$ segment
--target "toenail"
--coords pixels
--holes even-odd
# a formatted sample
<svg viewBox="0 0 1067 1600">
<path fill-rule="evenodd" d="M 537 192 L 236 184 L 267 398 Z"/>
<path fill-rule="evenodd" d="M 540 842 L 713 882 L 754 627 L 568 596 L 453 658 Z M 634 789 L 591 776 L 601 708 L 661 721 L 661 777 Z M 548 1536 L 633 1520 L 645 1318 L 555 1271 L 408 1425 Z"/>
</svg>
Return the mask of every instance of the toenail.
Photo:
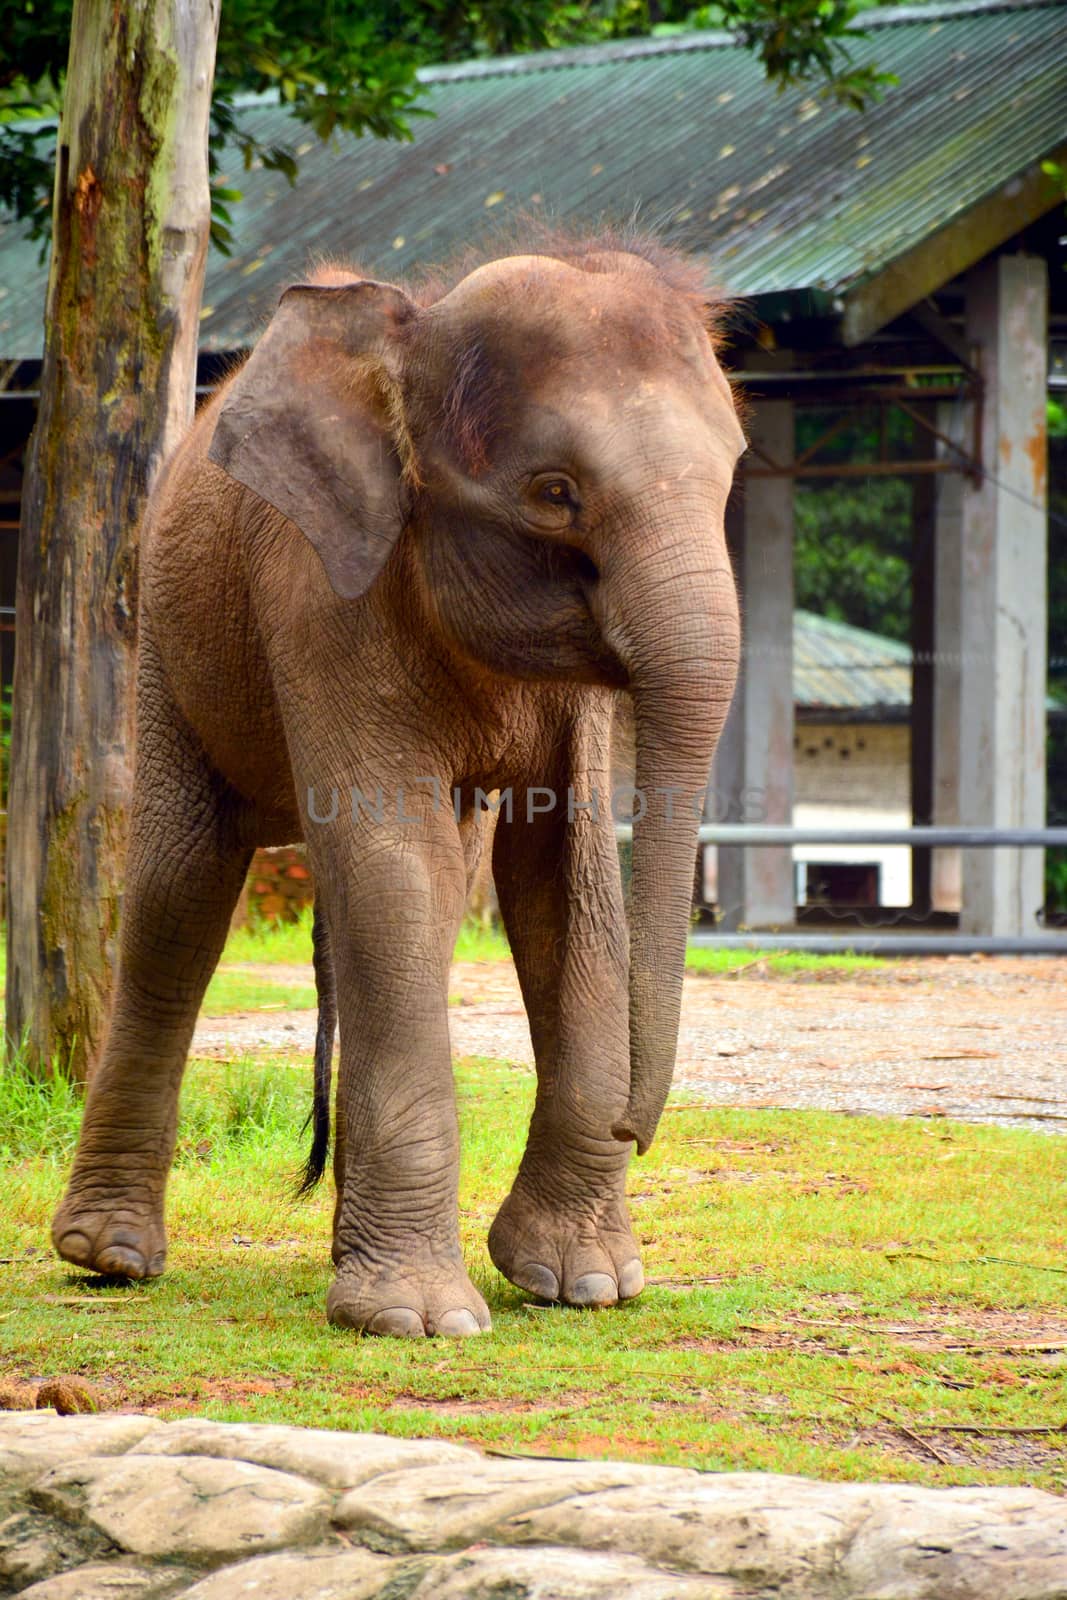
<svg viewBox="0 0 1067 1600">
<path fill-rule="evenodd" d="M 513 1274 L 509 1274 L 516 1285 L 539 1298 L 548 1301 L 556 1301 L 559 1297 L 559 1281 L 555 1273 L 540 1263 L 527 1263 Z"/>
<path fill-rule="evenodd" d="M 92 1265 L 102 1274 L 139 1280 L 146 1276 L 146 1264 L 143 1257 L 139 1251 L 122 1245 L 112 1245 L 101 1250 Z"/>
<path fill-rule="evenodd" d="M 590 1272 L 581 1276 L 575 1281 L 567 1295 L 567 1302 L 576 1306 L 592 1307 L 614 1304 L 618 1300 L 619 1294 L 615 1280 L 609 1274 L 600 1272 Z"/>
<path fill-rule="evenodd" d="M 469 1309 L 461 1308 L 445 1312 L 436 1323 L 433 1330 L 437 1334 L 450 1337 L 464 1337 L 478 1334 L 483 1331 L 475 1315 Z"/>
<path fill-rule="evenodd" d="M 625 1300 L 637 1296 L 643 1289 L 645 1280 L 642 1265 L 639 1259 L 634 1258 L 624 1266 L 619 1275 L 618 1288 L 618 1295 L 620 1300 Z"/>
<path fill-rule="evenodd" d="M 425 1337 L 426 1330 L 422 1317 L 413 1309 L 406 1307 L 389 1307 L 378 1312 L 366 1325 L 366 1332 L 396 1337 Z"/>
<path fill-rule="evenodd" d="M 81 1230 L 70 1230 L 62 1235 L 56 1242 L 56 1249 L 60 1255 L 76 1264 L 81 1264 L 88 1261 L 91 1255 L 91 1245 L 87 1236 Z"/>
</svg>

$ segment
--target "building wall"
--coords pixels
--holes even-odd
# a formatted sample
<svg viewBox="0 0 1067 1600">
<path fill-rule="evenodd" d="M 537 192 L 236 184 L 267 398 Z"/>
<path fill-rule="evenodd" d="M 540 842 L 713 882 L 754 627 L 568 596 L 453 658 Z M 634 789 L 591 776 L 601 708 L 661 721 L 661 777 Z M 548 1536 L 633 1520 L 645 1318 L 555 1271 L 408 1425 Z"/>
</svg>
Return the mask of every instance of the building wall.
<svg viewBox="0 0 1067 1600">
<path fill-rule="evenodd" d="M 900 811 L 905 819 L 910 815 L 910 727 L 905 723 L 827 723 L 805 722 L 798 724 L 794 741 L 794 772 L 796 804 L 835 806 L 846 805 L 883 811 Z"/>
<path fill-rule="evenodd" d="M 905 723 L 822 723 L 798 722 L 794 742 L 794 826 L 844 831 L 869 826 L 877 829 L 910 826 L 910 727 Z M 879 899 L 882 906 L 901 907 L 911 904 L 911 852 L 905 847 L 873 847 L 842 845 L 796 846 L 793 851 L 798 905 L 805 903 L 806 863 L 869 863 L 879 868 Z M 710 847 L 704 851 L 704 902 L 716 903 L 718 887 L 716 851 Z"/>
<path fill-rule="evenodd" d="M 795 740 L 795 826 L 845 830 L 863 827 L 905 827 L 910 825 L 910 729 L 907 724 L 839 723 L 799 723 Z M 905 847 L 799 845 L 793 852 L 797 871 L 798 903 L 805 903 L 806 862 L 877 864 L 880 905 L 899 908 L 910 904 L 912 895 L 910 851 Z"/>
</svg>

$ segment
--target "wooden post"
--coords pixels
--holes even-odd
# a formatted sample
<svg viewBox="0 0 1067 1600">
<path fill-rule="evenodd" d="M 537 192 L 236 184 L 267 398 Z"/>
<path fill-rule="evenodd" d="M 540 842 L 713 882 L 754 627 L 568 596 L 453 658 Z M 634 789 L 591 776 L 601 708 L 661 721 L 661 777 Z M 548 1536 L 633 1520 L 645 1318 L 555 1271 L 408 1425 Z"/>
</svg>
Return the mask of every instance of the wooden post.
<svg viewBox="0 0 1067 1600">
<path fill-rule="evenodd" d="M 58 150 L 40 407 L 28 461 L 20 534 L 12 773 L 9 803 L 7 1033 L 10 1044 L 26 1043 L 31 1064 L 44 1071 L 56 1060 L 84 1076 L 100 1036 L 110 986 L 125 840 L 137 594 L 137 532 L 148 490 L 163 456 L 173 447 L 193 412 L 199 309 L 210 221 L 207 138 L 220 0 L 76 0 Z"/>
</svg>

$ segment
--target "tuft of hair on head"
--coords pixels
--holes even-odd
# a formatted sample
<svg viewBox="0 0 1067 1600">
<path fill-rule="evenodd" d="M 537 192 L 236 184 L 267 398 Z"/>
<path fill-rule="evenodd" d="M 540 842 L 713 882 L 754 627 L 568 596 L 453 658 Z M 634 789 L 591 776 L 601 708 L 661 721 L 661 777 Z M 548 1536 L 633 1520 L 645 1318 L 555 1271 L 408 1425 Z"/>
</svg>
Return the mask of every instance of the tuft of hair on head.
<svg viewBox="0 0 1067 1600">
<path fill-rule="evenodd" d="M 416 273 L 407 289 L 418 305 L 428 307 L 440 300 L 477 268 L 506 256 L 527 255 L 548 257 L 584 271 L 598 273 L 627 270 L 627 258 L 631 259 L 634 272 L 651 268 L 662 288 L 672 297 L 685 302 L 698 314 L 715 348 L 721 344 L 732 309 L 730 297 L 711 279 L 706 262 L 669 246 L 654 233 L 630 223 L 587 226 L 521 213 L 508 225 L 495 228 L 476 244 L 464 246 L 441 264 Z"/>
<path fill-rule="evenodd" d="M 314 287 L 341 287 L 350 286 L 375 276 L 355 263 L 341 261 L 330 258 L 316 259 L 304 280 Z"/>
</svg>

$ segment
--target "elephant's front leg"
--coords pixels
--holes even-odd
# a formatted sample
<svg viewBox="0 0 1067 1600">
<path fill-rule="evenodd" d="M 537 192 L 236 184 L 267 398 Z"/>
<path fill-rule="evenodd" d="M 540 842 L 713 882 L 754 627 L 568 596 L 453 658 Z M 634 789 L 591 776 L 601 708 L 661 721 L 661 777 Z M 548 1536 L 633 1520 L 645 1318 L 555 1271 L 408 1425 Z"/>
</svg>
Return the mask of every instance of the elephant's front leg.
<svg viewBox="0 0 1067 1600">
<path fill-rule="evenodd" d="M 638 1295 L 645 1281 L 625 1202 L 625 1176 L 632 1146 L 617 1142 L 609 1131 L 628 1093 L 628 1018 L 626 930 L 612 818 L 606 752 L 588 749 L 593 736 L 575 727 L 562 754 L 567 766 L 549 780 L 557 798 L 552 811 L 537 812 L 545 791 L 515 792 L 512 822 L 499 821 L 493 857 L 497 890 L 529 1017 L 537 1067 L 537 1096 L 526 1149 L 516 1180 L 490 1231 L 489 1250 L 494 1263 L 509 1280 L 539 1297 L 584 1306 L 608 1305 Z M 568 805 L 568 783 L 576 787 L 575 799 L 588 805 L 596 786 L 598 813 Z"/>
<path fill-rule="evenodd" d="M 332 1323 L 376 1333 L 407 1336 L 475 1334 L 490 1327 L 489 1311 L 464 1269 L 458 1234 L 458 1131 L 447 1018 L 447 973 L 466 894 L 463 854 L 450 813 L 407 827 L 367 824 L 341 861 L 335 853 L 315 863 L 318 880 L 327 884 L 327 911 L 337 976 L 341 1048 L 337 1117 L 344 1139 L 336 1166 L 341 1185 L 335 1216 L 334 1255 L 336 1276 L 328 1295 L 327 1314 Z"/>
</svg>

